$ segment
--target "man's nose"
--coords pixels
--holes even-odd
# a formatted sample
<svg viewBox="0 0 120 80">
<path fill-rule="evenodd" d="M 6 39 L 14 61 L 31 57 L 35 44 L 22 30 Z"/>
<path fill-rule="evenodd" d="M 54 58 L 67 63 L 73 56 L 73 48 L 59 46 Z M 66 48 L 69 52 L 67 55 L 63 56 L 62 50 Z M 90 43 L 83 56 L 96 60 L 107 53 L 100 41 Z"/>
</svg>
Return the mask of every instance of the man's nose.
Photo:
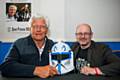
<svg viewBox="0 0 120 80">
<path fill-rule="evenodd" d="M 81 37 L 84 38 L 85 36 L 85 34 L 82 34 Z"/>
<path fill-rule="evenodd" d="M 41 31 L 41 27 L 37 27 L 36 31 Z"/>
</svg>

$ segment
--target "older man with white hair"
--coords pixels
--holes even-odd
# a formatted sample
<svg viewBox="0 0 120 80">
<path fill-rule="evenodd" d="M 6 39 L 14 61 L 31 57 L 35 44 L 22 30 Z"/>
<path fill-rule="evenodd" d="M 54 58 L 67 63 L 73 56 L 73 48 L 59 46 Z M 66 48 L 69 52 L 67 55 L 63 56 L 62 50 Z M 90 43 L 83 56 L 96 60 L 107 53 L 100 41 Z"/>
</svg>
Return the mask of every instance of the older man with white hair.
<svg viewBox="0 0 120 80">
<path fill-rule="evenodd" d="M 41 16 L 36 16 L 38 17 L 33 17 L 32 19 L 30 31 L 30 35 L 26 37 L 16 40 L 11 48 L 9 52 L 9 54 L 5 60 L 5 61 L 1 66 L 2 75 L 4 76 L 23 77 L 32 77 L 37 76 L 42 78 L 46 78 L 50 76 L 56 75 L 57 73 L 57 72 L 56 68 L 50 66 L 49 63 L 49 52 L 51 49 L 54 43 L 52 40 L 48 39 L 47 35 L 48 31 L 48 27 L 47 22 L 45 17 Z"/>
<path fill-rule="evenodd" d="M 11 5 L 8 7 L 7 20 L 10 21 L 17 21 L 17 18 L 16 13 L 17 9 L 16 5 Z"/>
</svg>

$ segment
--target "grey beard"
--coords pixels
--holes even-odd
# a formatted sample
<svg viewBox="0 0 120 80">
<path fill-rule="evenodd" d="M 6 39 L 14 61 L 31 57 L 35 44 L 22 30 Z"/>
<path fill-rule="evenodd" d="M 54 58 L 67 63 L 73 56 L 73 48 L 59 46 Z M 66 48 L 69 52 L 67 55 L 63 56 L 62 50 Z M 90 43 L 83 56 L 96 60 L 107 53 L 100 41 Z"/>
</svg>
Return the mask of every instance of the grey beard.
<svg viewBox="0 0 120 80">
<path fill-rule="evenodd" d="M 91 45 L 88 43 L 84 44 L 81 44 L 81 48 L 84 49 L 89 47 Z"/>
</svg>

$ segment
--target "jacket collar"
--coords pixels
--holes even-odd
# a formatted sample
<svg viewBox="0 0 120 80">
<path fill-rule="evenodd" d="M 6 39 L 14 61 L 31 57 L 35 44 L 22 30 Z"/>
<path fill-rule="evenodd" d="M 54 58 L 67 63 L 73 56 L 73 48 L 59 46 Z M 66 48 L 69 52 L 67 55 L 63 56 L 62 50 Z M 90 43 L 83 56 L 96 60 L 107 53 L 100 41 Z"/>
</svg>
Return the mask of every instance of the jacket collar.
<svg viewBox="0 0 120 80">
<path fill-rule="evenodd" d="M 91 44 L 89 48 L 88 47 L 88 52 L 87 59 L 88 61 L 92 66 L 93 62 L 91 62 L 93 52 L 94 53 L 95 53 L 93 49 L 94 49 L 95 45 L 95 42 L 91 40 Z M 81 50 L 80 45 L 77 41 L 75 44 L 75 48 L 74 46 L 73 50 L 75 54 L 74 53 L 75 58 L 78 52 L 80 48 Z"/>
<path fill-rule="evenodd" d="M 33 45 L 33 43 L 35 47 L 36 45 L 31 35 L 29 35 L 28 38 L 28 45 L 32 45 L 31 44 Z M 46 40 L 45 39 L 46 43 L 48 40 L 47 35 L 45 38 Z"/>
</svg>

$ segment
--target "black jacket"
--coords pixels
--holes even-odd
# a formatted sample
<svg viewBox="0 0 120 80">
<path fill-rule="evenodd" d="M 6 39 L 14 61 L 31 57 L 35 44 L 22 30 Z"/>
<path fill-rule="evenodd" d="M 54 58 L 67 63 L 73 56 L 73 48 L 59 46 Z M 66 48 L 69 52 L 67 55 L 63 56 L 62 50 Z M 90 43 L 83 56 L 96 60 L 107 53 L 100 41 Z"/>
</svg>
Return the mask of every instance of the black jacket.
<svg viewBox="0 0 120 80">
<path fill-rule="evenodd" d="M 51 49 L 54 43 L 51 39 L 50 41 L 46 36 L 46 42 L 43 52 L 41 56 L 41 58 L 40 60 L 39 53 L 39 52 L 31 36 L 30 36 L 23 38 L 19 39 L 14 43 L 9 52 L 9 54 L 5 60 L 5 61 L 1 66 L 1 71 L 3 76 L 8 76 L 12 77 L 10 76 L 17 77 L 31 77 L 35 76 L 33 74 L 33 72 L 36 66 L 44 66 L 49 64 L 49 52 Z"/>
<path fill-rule="evenodd" d="M 113 75 L 120 74 L 120 58 L 113 54 L 112 55 L 112 50 L 106 45 L 98 43 L 93 42 L 95 41 L 90 41 L 92 42 L 90 47 L 88 48 L 87 59 L 90 64 L 91 67 L 99 67 L 102 72 L 106 75 L 111 75 L 109 76 Z M 80 44 L 76 42 L 73 46 L 72 49 L 74 53 L 74 62 L 76 61 L 75 58 L 76 60 L 76 56 L 78 53 L 79 49 L 81 49 L 80 46 Z"/>
</svg>

